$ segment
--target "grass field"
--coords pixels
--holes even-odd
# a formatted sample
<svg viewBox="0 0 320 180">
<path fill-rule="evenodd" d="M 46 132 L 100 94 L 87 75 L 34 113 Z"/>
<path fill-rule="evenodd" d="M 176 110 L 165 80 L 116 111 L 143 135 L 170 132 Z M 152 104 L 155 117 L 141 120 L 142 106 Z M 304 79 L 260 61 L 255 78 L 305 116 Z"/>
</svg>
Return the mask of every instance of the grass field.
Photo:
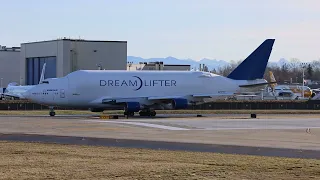
<svg viewBox="0 0 320 180">
<path fill-rule="evenodd" d="M 177 151 L 168 151 L 103 147 L 84 146 L 31 143 L 13 142 L 0 141 L 0 179 L 124 179 L 211 179 L 311 179 L 320 179 L 320 160 L 295 159 L 268 157 L 236 155 L 229 155 L 210 153 L 201 153 Z"/>
<path fill-rule="evenodd" d="M 261 114 L 320 114 L 320 110 L 159 110 L 158 109 L 157 114 L 248 114 L 252 113 Z M 80 110 L 56 110 L 56 114 L 59 115 L 89 115 L 116 114 L 123 114 L 123 111 L 116 110 L 114 111 L 104 111 L 103 113 Z M 48 115 L 49 111 L 50 110 L 36 110 L 32 111 L 22 110 L 0 110 L 0 115 Z"/>
</svg>

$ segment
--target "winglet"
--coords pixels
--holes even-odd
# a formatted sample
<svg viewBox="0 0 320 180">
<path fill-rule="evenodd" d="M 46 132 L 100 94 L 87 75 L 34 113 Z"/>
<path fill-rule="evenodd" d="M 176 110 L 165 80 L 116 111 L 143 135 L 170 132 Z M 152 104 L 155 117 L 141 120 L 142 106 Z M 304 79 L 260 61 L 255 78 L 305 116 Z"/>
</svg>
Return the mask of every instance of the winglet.
<svg viewBox="0 0 320 180">
<path fill-rule="evenodd" d="M 227 77 L 234 80 L 247 80 L 262 79 L 269 59 L 275 39 L 267 39 L 253 52 L 235 69 L 230 73 Z"/>
</svg>

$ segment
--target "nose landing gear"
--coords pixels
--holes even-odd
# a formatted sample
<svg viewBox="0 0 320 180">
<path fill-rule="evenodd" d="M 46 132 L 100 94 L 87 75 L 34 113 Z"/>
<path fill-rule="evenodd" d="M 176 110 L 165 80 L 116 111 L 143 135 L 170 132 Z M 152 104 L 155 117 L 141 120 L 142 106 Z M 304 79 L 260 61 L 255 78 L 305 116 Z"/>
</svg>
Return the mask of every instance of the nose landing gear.
<svg viewBox="0 0 320 180">
<path fill-rule="evenodd" d="M 49 115 L 51 116 L 55 116 L 55 114 L 54 107 L 49 106 L 51 107 L 49 107 L 50 110 Z"/>
</svg>

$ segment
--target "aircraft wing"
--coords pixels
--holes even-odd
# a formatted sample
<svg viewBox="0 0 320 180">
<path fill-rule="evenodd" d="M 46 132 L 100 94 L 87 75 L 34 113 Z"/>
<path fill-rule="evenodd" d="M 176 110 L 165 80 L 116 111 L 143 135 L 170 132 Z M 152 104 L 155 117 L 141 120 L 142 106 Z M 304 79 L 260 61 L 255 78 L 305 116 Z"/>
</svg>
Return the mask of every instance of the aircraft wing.
<svg viewBox="0 0 320 180">
<path fill-rule="evenodd" d="M 100 98 L 99 98 L 92 101 L 91 102 L 91 103 L 95 103 L 110 104 L 115 104 L 133 101 L 136 99 L 144 98 L 142 97 L 109 97 L 105 96 Z"/>
<path fill-rule="evenodd" d="M 95 100 L 90 103 L 94 103 L 111 104 L 115 104 L 135 101 L 137 99 L 143 99 L 151 101 L 164 100 L 168 100 L 180 98 L 211 98 L 228 97 L 236 95 L 235 93 L 231 92 L 221 92 L 223 93 L 204 94 L 196 94 L 185 96 L 154 96 L 146 97 L 148 96 L 142 97 L 102 97 Z"/>
<path fill-rule="evenodd" d="M 146 99 L 151 100 L 166 100 L 180 98 L 189 98 L 187 97 L 194 98 L 214 98 L 223 97 L 227 97 L 235 95 L 235 93 L 231 92 L 219 92 L 221 93 L 204 94 L 195 94 L 184 96 L 157 96 L 149 97 Z"/>
<path fill-rule="evenodd" d="M 183 96 L 150 96 L 152 97 L 147 97 L 148 100 L 166 100 L 170 99 L 183 98 Z"/>
<path fill-rule="evenodd" d="M 206 94 L 196 94 L 192 95 L 192 97 L 201 98 L 208 98 L 223 97 L 227 97 L 235 95 L 235 93 L 231 92 L 224 92 L 220 93 Z"/>
<path fill-rule="evenodd" d="M 141 100 L 142 99 L 148 100 L 150 101 L 161 100 L 165 100 L 178 98 L 182 98 L 182 96 L 154 96 L 150 97 L 144 96 L 146 97 L 102 97 L 95 100 L 90 103 L 94 103 L 111 104 L 115 104 L 135 101 L 137 99 Z"/>
</svg>

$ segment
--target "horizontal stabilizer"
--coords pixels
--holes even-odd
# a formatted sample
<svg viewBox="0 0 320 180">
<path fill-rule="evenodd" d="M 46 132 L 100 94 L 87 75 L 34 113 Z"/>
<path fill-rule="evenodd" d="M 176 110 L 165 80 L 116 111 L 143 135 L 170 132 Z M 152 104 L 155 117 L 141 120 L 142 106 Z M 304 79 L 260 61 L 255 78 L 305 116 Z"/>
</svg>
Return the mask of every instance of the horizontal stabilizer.
<svg viewBox="0 0 320 180">
<path fill-rule="evenodd" d="M 238 86 L 244 88 L 249 87 L 255 87 L 265 85 L 274 84 L 278 82 L 267 82 L 265 83 L 251 84 L 244 85 L 240 85 Z"/>
</svg>

